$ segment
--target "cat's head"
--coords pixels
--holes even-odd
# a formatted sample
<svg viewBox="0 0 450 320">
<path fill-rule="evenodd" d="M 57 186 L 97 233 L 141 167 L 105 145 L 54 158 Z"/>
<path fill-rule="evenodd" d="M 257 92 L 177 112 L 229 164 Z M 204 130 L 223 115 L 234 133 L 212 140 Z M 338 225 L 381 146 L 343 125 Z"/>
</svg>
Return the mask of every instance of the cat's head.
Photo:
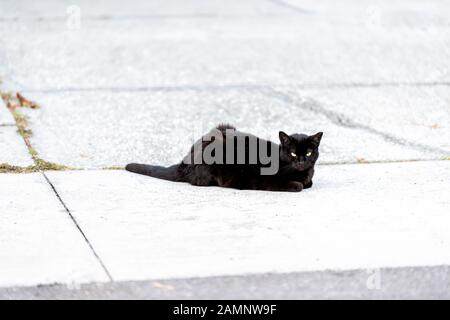
<svg viewBox="0 0 450 320">
<path fill-rule="evenodd" d="M 298 134 L 288 135 L 281 130 L 279 133 L 279 138 L 281 143 L 280 156 L 281 161 L 294 170 L 303 171 L 313 167 L 319 156 L 319 146 L 323 133 L 319 132 L 310 136 L 303 134 Z"/>
</svg>

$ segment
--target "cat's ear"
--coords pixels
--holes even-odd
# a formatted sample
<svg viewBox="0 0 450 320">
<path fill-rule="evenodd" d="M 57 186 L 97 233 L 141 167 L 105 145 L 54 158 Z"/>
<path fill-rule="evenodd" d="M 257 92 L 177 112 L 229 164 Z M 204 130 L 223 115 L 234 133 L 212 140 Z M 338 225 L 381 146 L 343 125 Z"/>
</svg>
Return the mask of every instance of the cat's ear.
<svg viewBox="0 0 450 320">
<path fill-rule="evenodd" d="M 311 136 L 310 135 L 310 139 L 318 146 L 319 145 L 323 135 L 323 132 L 319 132 Z"/>
<path fill-rule="evenodd" d="M 279 138 L 282 145 L 286 145 L 290 143 L 290 139 L 289 134 L 288 136 L 285 132 L 281 131 L 279 133 Z"/>
</svg>

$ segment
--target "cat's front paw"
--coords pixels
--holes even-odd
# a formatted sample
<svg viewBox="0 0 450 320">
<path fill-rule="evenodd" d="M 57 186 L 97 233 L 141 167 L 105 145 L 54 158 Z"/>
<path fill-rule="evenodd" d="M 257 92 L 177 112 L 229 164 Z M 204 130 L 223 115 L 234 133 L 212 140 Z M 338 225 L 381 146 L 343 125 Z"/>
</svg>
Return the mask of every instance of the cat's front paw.
<svg viewBox="0 0 450 320">
<path fill-rule="evenodd" d="M 312 180 L 306 183 L 304 183 L 304 189 L 311 188 L 313 184 Z"/>
<path fill-rule="evenodd" d="M 302 183 L 297 181 L 291 181 L 288 183 L 288 187 L 287 191 L 294 192 L 298 192 L 302 191 L 304 187 Z"/>
</svg>

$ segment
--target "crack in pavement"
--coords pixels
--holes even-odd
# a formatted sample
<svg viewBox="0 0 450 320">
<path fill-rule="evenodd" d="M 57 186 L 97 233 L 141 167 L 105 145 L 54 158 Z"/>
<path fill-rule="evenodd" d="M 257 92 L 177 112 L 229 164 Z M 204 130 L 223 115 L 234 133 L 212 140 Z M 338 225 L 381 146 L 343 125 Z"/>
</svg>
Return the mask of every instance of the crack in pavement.
<svg viewBox="0 0 450 320">
<path fill-rule="evenodd" d="M 267 96 L 277 98 L 289 104 L 297 106 L 302 109 L 306 109 L 316 114 L 322 115 L 324 116 L 336 125 L 348 128 L 361 130 L 378 136 L 391 143 L 400 145 L 418 150 L 424 152 L 431 152 L 441 156 L 450 153 L 450 151 L 444 150 L 440 148 L 433 147 L 423 144 L 410 141 L 376 129 L 364 124 L 355 121 L 339 113 L 328 109 L 324 107 L 316 101 L 310 98 L 304 99 L 297 99 L 287 93 L 271 88 L 267 92 Z"/>
<path fill-rule="evenodd" d="M 33 134 L 31 129 L 28 128 L 29 124 L 26 116 L 22 115 L 19 109 L 24 108 L 36 109 L 40 107 L 38 104 L 25 98 L 20 92 L 16 92 L 16 95 L 5 93 L 0 90 L 1 97 L 4 102 L 7 109 L 11 114 L 15 122 L 15 126 L 25 145 L 34 164 L 33 166 L 29 166 L 24 168 L 15 166 L 14 168 L 20 171 L 27 172 L 38 172 L 46 170 L 62 170 L 69 169 L 69 167 L 46 161 L 39 157 L 37 150 L 33 148 L 30 140 Z"/>
<path fill-rule="evenodd" d="M 444 157 L 433 159 L 424 159 L 416 158 L 393 160 L 376 160 L 354 161 L 328 161 L 320 162 L 315 165 L 319 166 L 327 166 L 350 165 L 382 164 L 400 163 L 419 162 L 427 162 L 446 161 L 450 160 L 450 157 Z M 14 166 L 7 164 L 0 164 L 0 172 L 3 166 L 9 166 L 14 169 L 6 170 L 2 171 L 2 173 L 14 173 L 19 174 L 24 173 L 41 172 L 52 171 L 57 172 L 54 170 L 38 170 L 38 171 L 33 168 L 27 167 Z M 81 167 L 65 169 L 64 171 L 124 171 L 126 168 L 119 166 L 111 166 L 109 167 Z"/>
<path fill-rule="evenodd" d="M 270 2 L 274 4 L 288 9 L 297 13 L 304 14 L 308 14 L 313 13 L 313 11 L 307 10 L 292 4 L 286 2 L 282 0 L 267 0 Z"/>
<path fill-rule="evenodd" d="M 99 263 L 106 274 L 110 281 L 114 281 L 113 280 L 112 276 L 104 263 L 96 251 L 84 232 L 75 218 L 65 203 L 62 199 L 52 182 L 50 180 L 45 173 L 46 172 L 41 171 L 41 173 L 47 182 L 50 186 L 52 190 L 55 194 L 57 198 L 62 205 L 76 227 L 81 234 L 87 244 Z"/>
<path fill-rule="evenodd" d="M 29 141 L 29 137 L 22 132 L 27 130 L 25 124 L 20 125 L 18 121 L 18 115 L 14 116 L 15 111 L 8 108 L 16 121 L 14 125 L 18 130 L 21 136 L 23 141 L 26 146 L 35 165 L 31 167 L 25 168 L 25 170 L 31 169 L 30 171 L 40 172 L 48 183 L 55 194 L 57 198 L 62 205 L 81 234 L 88 245 L 90 249 L 105 272 L 110 281 L 114 281 L 110 273 L 92 245 L 87 237 L 74 217 L 62 199 L 54 186 L 50 180 L 47 176 L 44 171 L 45 168 L 50 168 L 54 166 L 54 164 L 49 163 L 41 159 L 37 156 L 37 152 L 34 150 Z M 26 99 L 19 103 L 21 103 L 25 101 L 29 101 L 19 94 L 17 94 L 19 99 Z M 15 169 L 20 171 L 21 167 L 15 167 Z M 10 97 L 7 99 L 11 99 Z"/>
<path fill-rule="evenodd" d="M 328 166 L 349 165 L 357 165 L 378 164 L 387 164 L 400 163 L 421 162 L 428 162 L 445 161 L 450 160 L 445 158 L 435 159 L 410 159 L 388 160 L 378 160 L 356 161 L 339 161 L 321 162 L 316 164 L 316 166 Z"/>
<path fill-rule="evenodd" d="M 198 91 L 237 90 L 259 90 L 269 87 L 265 85 L 257 85 L 237 84 L 235 85 L 190 85 L 168 86 L 154 86 L 132 87 L 75 87 L 42 89 L 35 90 L 33 89 L 24 89 L 21 91 L 28 93 L 44 93 L 53 94 L 77 92 L 154 92 L 165 91 L 169 92 L 182 91 Z"/>
<path fill-rule="evenodd" d="M 392 87 L 422 87 L 445 86 L 450 86 L 450 82 L 444 81 L 435 81 L 431 82 L 384 82 L 364 83 L 360 82 L 338 83 L 326 83 L 322 84 L 318 83 L 291 84 L 283 85 L 259 84 L 242 84 L 210 85 L 172 85 L 130 87 L 123 86 L 113 87 L 73 87 L 59 88 L 37 89 L 29 89 L 23 88 L 21 92 L 32 93 L 54 93 L 87 92 L 93 92 L 97 91 L 108 92 L 124 92 L 169 91 L 207 91 L 230 90 L 256 90 L 273 89 L 274 87 L 288 89 L 298 88 L 303 89 L 334 89 L 357 88 L 369 88 Z"/>
</svg>

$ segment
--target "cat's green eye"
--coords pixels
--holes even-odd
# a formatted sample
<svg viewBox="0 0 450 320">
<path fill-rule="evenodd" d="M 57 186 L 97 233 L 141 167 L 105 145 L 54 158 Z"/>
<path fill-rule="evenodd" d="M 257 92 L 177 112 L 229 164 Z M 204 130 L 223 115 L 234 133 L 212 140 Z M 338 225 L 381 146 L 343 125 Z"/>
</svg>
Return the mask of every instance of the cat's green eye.
<svg viewBox="0 0 450 320">
<path fill-rule="evenodd" d="M 310 151 L 306 153 L 306 157 L 310 157 L 312 153 L 311 151 Z"/>
<path fill-rule="evenodd" d="M 296 153 L 292 152 L 290 153 L 292 157 L 296 157 L 297 156 Z"/>
</svg>

